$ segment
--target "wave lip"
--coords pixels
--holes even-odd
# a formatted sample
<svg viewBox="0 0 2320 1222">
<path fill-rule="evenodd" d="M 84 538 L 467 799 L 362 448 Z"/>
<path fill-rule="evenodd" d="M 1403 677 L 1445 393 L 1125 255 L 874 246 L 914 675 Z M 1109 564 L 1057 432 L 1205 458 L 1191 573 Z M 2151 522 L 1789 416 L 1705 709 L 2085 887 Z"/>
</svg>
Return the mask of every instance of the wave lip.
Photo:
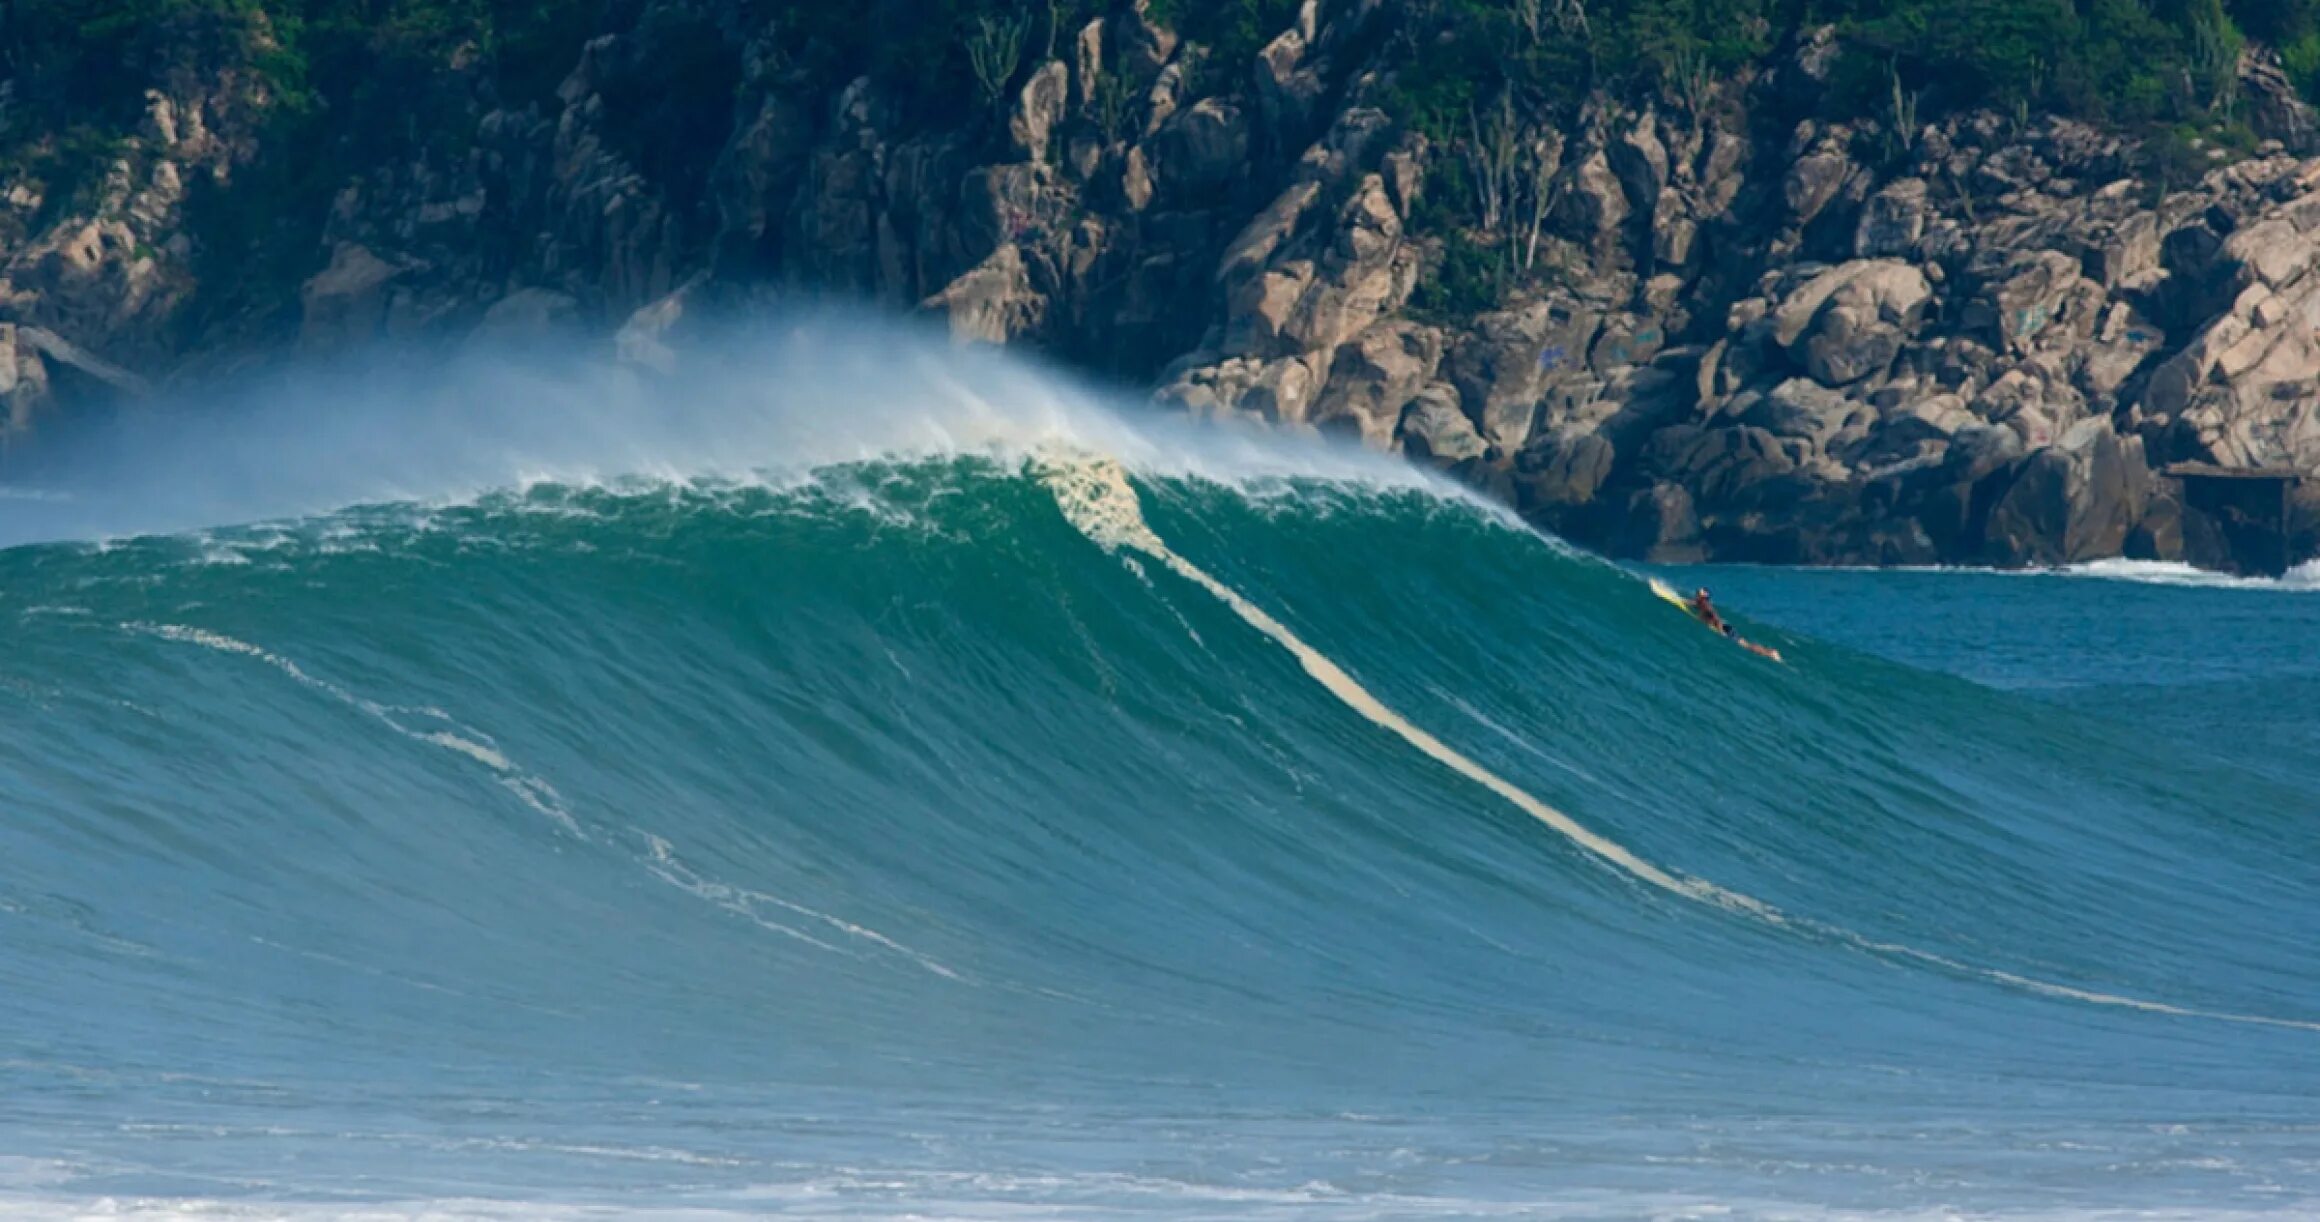
<svg viewBox="0 0 2320 1222">
<path fill-rule="evenodd" d="M 1196 476 L 1239 484 L 1304 476 L 1472 495 L 1407 463 L 1349 444 L 1298 443 L 1255 429 L 1199 424 L 1175 412 L 1121 407 L 1097 390 L 996 354 L 957 350 L 917 330 L 845 314 L 805 314 L 732 325 L 698 335 L 664 373 L 622 364 L 586 347 L 567 352 L 375 353 L 359 365 L 306 369 L 123 418 L 47 453 L 38 472 L 0 484 L 17 508 L 0 520 L 0 545 L 174 532 L 318 515 L 358 505 L 444 506 L 541 486 L 576 488 L 653 484 L 796 482 L 823 468 L 875 460 L 910 461 L 967 455 L 1016 462 L 1049 448 L 1101 452 L 1150 476 Z"/>
</svg>

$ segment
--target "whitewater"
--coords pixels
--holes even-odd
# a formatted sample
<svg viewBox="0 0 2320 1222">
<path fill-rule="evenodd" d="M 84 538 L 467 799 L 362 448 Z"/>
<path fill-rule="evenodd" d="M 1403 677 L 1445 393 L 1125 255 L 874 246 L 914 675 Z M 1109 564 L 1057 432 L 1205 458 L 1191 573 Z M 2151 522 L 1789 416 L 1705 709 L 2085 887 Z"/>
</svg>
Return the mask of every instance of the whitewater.
<svg viewBox="0 0 2320 1222">
<path fill-rule="evenodd" d="M 2319 602 L 2281 588 L 1938 573 L 1701 572 L 1792 664 L 1764 664 L 1668 611 L 1634 574 L 1546 540 L 1464 492 L 1373 454 L 1140 413 L 1036 367 L 843 320 L 716 336 L 668 375 L 580 359 L 395 360 L 252 385 L 227 406 L 110 421 L 42 470 L 7 473 L 0 526 L 0 1216 L 803 1217 L 2288 1217 L 2320 1209 Z"/>
</svg>

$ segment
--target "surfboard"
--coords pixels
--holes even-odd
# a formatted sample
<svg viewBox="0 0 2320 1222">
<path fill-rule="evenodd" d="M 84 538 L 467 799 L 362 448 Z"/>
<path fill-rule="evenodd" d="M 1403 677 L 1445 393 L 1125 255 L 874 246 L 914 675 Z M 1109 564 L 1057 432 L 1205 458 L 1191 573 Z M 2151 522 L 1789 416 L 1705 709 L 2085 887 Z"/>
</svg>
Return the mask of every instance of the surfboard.
<svg viewBox="0 0 2320 1222">
<path fill-rule="evenodd" d="M 1658 597 L 1682 610 L 1697 622 L 1699 618 L 1692 608 L 1691 602 L 1658 578 L 1648 578 L 1649 589 Z M 1785 664 L 1785 660 L 1776 649 L 1754 643 L 1734 634 L 1730 639 L 1742 648 L 1775 662 Z"/>
</svg>

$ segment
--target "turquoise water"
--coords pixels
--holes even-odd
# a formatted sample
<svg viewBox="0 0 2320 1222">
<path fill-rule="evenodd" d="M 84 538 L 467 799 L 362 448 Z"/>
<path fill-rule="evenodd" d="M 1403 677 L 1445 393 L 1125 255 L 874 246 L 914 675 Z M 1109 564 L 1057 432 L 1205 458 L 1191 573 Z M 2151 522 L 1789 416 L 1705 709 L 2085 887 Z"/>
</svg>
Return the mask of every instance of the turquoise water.
<svg viewBox="0 0 2320 1222">
<path fill-rule="evenodd" d="M 1622 571 L 1566 552 L 1459 498 L 1348 459 L 1255 443 L 1228 462 L 1157 432 L 1126 446 L 1132 503 L 1171 557 L 1233 593 L 1504 792 L 1360 709 L 1231 603 L 1148 548 L 1104 546 L 1061 506 L 1047 466 L 979 445 L 796 464 L 781 478 L 510 478 L 502 486 L 152 534 L 20 541 L 0 558 L 0 1214 L 205 1211 L 221 1216 L 1203 1216 L 2300 1216 L 2320 1208 L 2320 713 L 2320 596 L 2069 577 L 1710 571 L 1721 602 L 1790 658 L 1776 668 L 1701 631 Z M 1593 849 L 1507 792 L 1615 848 Z"/>
<path fill-rule="evenodd" d="M 1789 630 L 2085 712 L 2144 734 L 2154 749 L 2221 757 L 2238 767 L 2266 772 L 2293 786 L 2311 786 L 2320 756 L 2320 566 L 2308 565 L 2282 582 L 2248 581 L 2201 574 L 2172 566 L 2109 562 L 2073 570 L 2025 575 L 1946 571 L 1816 572 L 1737 568 L 1670 570 L 1676 579 L 1713 589 Z"/>
</svg>

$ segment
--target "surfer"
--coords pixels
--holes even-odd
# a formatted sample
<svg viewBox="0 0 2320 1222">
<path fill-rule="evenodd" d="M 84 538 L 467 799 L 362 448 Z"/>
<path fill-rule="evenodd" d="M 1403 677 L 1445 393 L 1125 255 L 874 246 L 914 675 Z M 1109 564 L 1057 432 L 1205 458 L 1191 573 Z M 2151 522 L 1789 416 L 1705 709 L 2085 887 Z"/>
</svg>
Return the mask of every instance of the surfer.
<svg viewBox="0 0 2320 1222">
<path fill-rule="evenodd" d="M 1692 599 L 1689 608 L 1696 618 L 1712 629 L 1727 637 L 1736 637 L 1736 630 L 1720 616 L 1713 606 L 1709 591 L 1704 587 L 1698 589 Z"/>
<path fill-rule="evenodd" d="M 1686 607 L 1700 622 L 1749 651 L 1777 662 L 1785 661 L 1777 650 L 1739 637 L 1735 628 L 1721 616 L 1713 606 L 1709 591 L 1704 587 L 1698 589 Z"/>
<path fill-rule="evenodd" d="M 1715 607 L 1707 589 L 1701 587 L 1688 599 L 1656 577 L 1649 580 L 1649 585 L 1655 596 L 1681 609 L 1700 623 L 1749 651 L 1771 660 L 1785 662 L 1777 650 L 1740 637 L 1734 627 L 1724 619 Z"/>
</svg>

